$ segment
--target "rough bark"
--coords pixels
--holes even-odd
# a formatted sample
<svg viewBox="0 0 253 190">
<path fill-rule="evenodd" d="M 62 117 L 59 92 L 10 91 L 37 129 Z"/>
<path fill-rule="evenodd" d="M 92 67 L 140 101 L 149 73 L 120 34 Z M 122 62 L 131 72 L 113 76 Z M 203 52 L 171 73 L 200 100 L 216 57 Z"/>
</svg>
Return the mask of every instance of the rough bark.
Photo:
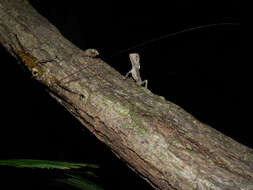
<svg viewBox="0 0 253 190">
<path fill-rule="evenodd" d="M 80 50 L 63 37 L 57 29 L 31 7 L 27 1 L 19 0 L 12 1 L 6 0 L 0 0 L 0 42 L 6 49 L 31 71 L 34 78 L 43 84 L 49 90 L 51 95 L 71 113 L 100 140 L 109 146 L 114 153 L 123 160 L 127 162 L 130 167 L 156 189 L 175 189 L 179 190 L 202 189 L 218 190 L 225 189 L 235 190 L 240 189 L 248 190 L 253 189 L 253 150 L 242 145 L 212 128 L 202 123 L 178 106 L 172 103 L 142 87 L 137 86 L 131 79 L 123 80 L 123 76 L 100 59 L 87 56 L 87 51 Z M 85 68 L 76 75 L 70 75 L 81 68 Z"/>
</svg>

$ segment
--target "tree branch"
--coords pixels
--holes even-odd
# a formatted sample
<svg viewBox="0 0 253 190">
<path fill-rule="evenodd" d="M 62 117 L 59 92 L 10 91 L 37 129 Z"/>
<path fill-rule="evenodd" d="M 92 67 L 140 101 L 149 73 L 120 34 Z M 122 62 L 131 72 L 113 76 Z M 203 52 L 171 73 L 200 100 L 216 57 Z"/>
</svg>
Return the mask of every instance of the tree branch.
<svg viewBox="0 0 253 190">
<path fill-rule="evenodd" d="M 42 83 L 49 90 L 51 95 L 71 113 L 101 141 L 108 145 L 115 154 L 128 163 L 130 167 L 156 189 L 176 189 L 180 190 L 191 189 L 235 189 L 253 189 L 253 150 L 242 145 L 212 128 L 202 123 L 178 106 L 172 103 L 142 87 L 137 86 L 131 79 L 125 80 L 123 76 L 101 59 L 88 56 L 91 51 L 84 51 L 79 49 L 63 37 L 57 29 L 31 7 L 27 1 L 19 0 L 12 1 L 0 0 L 0 43 L 31 72 L 35 79 Z M 71 74 L 82 68 L 82 72 L 71 76 Z"/>
</svg>

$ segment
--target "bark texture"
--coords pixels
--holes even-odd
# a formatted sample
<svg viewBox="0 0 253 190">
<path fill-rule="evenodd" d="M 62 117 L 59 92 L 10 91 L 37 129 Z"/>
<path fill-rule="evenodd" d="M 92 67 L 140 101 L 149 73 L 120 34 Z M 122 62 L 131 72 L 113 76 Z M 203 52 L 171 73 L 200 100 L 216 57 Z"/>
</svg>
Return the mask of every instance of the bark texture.
<svg viewBox="0 0 253 190">
<path fill-rule="evenodd" d="M 171 189 L 184 190 L 199 189 L 220 190 L 224 189 L 235 190 L 253 190 L 253 150 L 242 145 L 212 128 L 202 123 L 178 106 L 172 103 L 142 87 L 137 86 L 132 79 L 123 80 L 123 76 L 100 59 L 88 56 L 93 50 L 84 51 L 79 49 L 62 36 L 57 29 L 31 7 L 27 1 L 21 0 L 0 0 L 0 43 L 27 68 L 37 80 L 50 90 L 51 95 L 71 113 L 100 140 L 109 146 L 116 155 L 128 163 L 130 167 L 156 189 L 166 190 Z M 70 75 L 81 68 L 85 68 L 81 72 L 75 75 Z"/>
</svg>

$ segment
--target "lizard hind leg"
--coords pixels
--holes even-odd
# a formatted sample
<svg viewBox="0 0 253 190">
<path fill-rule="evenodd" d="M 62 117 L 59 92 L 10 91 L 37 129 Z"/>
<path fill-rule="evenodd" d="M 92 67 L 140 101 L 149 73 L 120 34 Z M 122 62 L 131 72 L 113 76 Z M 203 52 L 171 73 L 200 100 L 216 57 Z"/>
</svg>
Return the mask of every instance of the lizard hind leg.
<svg viewBox="0 0 253 190">
<path fill-rule="evenodd" d="M 147 88 L 148 82 L 148 80 L 144 80 L 143 82 L 142 80 L 142 84 L 145 84 L 145 88 Z"/>
</svg>

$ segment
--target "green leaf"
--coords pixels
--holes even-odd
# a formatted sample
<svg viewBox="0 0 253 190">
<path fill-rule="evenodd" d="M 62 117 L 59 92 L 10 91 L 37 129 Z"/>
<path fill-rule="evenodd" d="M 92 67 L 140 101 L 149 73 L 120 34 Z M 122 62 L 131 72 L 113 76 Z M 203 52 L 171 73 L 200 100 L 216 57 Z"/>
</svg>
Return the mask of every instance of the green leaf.
<svg viewBox="0 0 253 190">
<path fill-rule="evenodd" d="M 99 166 L 95 164 L 87 164 L 81 163 L 65 162 L 57 161 L 41 160 L 23 159 L 12 159 L 10 160 L 0 160 L 0 165 L 7 166 L 19 167 L 26 168 L 40 168 L 45 169 L 43 168 L 50 169 L 60 169 L 65 170 L 70 169 L 74 169 L 87 167 L 92 168 L 99 168 Z"/>
<path fill-rule="evenodd" d="M 59 179 L 56 181 L 62 182 L 78 189 L 83 190 L 103 190 L 103 188 L 94 183 L 87 179 L 83 178 L 79 176 L 67 174 L 68 176 L 70 176 L 65 179 Z"/>
</svg>

